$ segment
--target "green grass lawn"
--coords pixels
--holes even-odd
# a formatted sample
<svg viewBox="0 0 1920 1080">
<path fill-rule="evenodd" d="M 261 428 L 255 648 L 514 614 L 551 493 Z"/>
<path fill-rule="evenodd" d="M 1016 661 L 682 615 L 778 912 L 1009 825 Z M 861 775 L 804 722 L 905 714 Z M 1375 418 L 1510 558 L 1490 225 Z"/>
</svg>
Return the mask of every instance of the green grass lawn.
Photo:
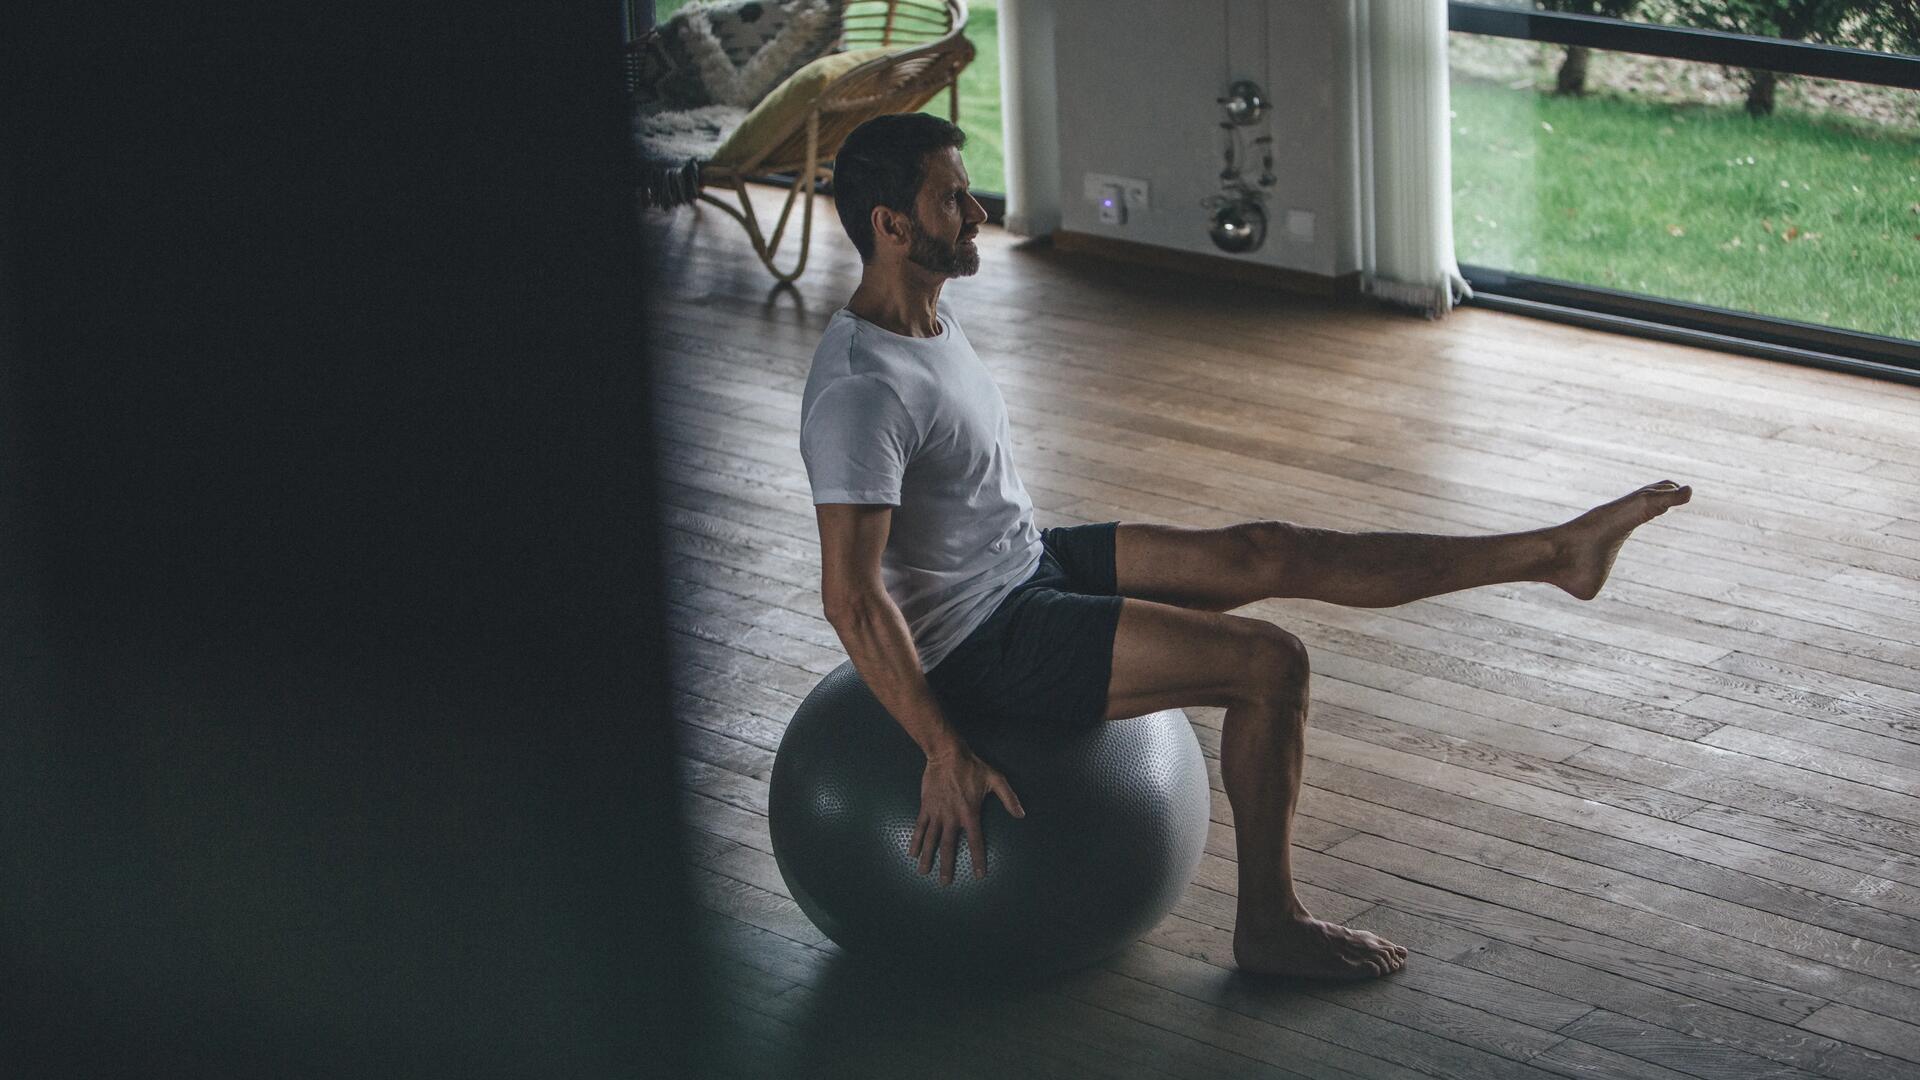
<svg viewBox="0 0 1920 1080">
<path fill-rule="evenodd" d="M 1786 112 L 1755 121 L 1737 107 L 1672 106 L 1606 96 L 1571 99 L 1457 77 L 1452 86 L 1454 229 L 1460 262 L 1909 339 L 1920 338 L 1920 134 Z"/>
<path fill-rule="evenodd" d="M 976 57 L 961 74 L 959 82 L 960 98 L 959 124 L 969 137 L 963 156 L 975 191 L 1004 193 L 1006 189 L 1004 170 L 1004 137 L 1002 124 L 997 0 L 970 0 L 966 36 L 976 48 Z M 922 110 L 945 118 L 949 116 L 949 92 L 942 92 Z"/>
</svg>

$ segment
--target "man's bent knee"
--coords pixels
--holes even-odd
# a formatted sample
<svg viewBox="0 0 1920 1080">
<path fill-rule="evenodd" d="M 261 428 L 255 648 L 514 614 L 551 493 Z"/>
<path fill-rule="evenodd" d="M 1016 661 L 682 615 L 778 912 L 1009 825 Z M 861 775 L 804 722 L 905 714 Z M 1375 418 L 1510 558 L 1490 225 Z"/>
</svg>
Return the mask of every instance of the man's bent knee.
<svg viewBox="0 0 1920 1080">
<path fill-rule="evenodd" d="M 1250 656 L 1246 671 L 1246 690 L 1248 703 L 1275 706 L 1291 705 L 1304 695 L 1310 670 L 1307 648 L 1297 636 L 1282 628 L 1259 620 L 1247 620 L 1251 625 L 1247 629 L 1251 636 L 1248 645 Z"/>
</svg>

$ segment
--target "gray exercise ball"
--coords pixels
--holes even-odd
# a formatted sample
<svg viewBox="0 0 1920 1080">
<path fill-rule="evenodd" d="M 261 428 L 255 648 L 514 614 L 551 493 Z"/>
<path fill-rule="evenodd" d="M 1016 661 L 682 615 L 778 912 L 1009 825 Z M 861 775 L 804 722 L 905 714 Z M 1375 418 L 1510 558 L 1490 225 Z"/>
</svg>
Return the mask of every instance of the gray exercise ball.
<svg viewBox="0 0 1920 1080">
<path fill-rule="evenodd" d="M 1083 967 L 1126 947 L 1166 916 L 1193 877 L 1207 840 L 1210 802 L 1205 760 L 1187 719 L 1178 709 L 1099 725 L 1074 735 L 1037 735 L 1012 723 L 969 742 L 974 752 L 1004 773 L 1027 813 L 1017 820 L 990 794 L 981 811 L 989 875 L 976 880 L 965 838 L 958 845 L 954 882 L 942 887 L 938 870 L 923 877 L 907 851 L 919 809 L 925 755 L 862 682 L 850 663 L 842 663 L 804 699 L 780 742 L 770 783 L 769 824 L 776 863 L 795 901 L 818 928 L 849 952 L 907 962 L 933 975 L 1032 977 Z"/>
</svg>

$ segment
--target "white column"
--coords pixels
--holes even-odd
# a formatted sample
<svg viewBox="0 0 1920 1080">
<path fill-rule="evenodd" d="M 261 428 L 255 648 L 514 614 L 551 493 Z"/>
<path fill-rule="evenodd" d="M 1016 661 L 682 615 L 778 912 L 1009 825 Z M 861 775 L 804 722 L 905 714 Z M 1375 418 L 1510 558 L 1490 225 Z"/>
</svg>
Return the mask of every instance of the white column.
<svg viewBox="0 0 1920 1080">
<path fill-rule="evenodd" d="M 1060 167 L 1053 0 L 1001 0 L 999 8 L 999 34 L 1006 196 L 1005 225 L 1008 231 L 1024 237 L 1051 234 L 1061 223 Z"/>
<path fill-rule="evenodd" d="M 1361 261 L 1366 291 L 1389 301 L 1424 309 L 1430 316 L 1443 314 L 1472 292 L 1458 269 L 1452 232 L 1447 7 L 1445 0 L 1354 0 L 1358 41 L 1360 149 Z"/>
</svg>

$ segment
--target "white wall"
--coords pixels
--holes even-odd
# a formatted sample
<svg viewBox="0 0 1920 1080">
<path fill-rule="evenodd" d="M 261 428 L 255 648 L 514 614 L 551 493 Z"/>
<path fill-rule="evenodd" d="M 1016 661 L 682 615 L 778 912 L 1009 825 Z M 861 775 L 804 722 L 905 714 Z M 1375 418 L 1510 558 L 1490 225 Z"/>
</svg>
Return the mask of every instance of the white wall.
<svg viewBox="0 0 1920 1080">
<path fill-rule="evenodd" d="M 1062 229 L 1331 276 L 1356 269 L 1351 13 L 1349 0 L 1054 0 Z M 1269 234 L 1260 251 L 1232 257 L 1212 245 L 1201 200 L 1220 191 L 1222 110 L 1216 101 L 1237 78 L 1253 78 L 1275 103 L 1266 123 L 1242 129 L 1250 181 L 1261 172 L 1250 138 L 1267 131 L 1274 135 L 1276 185 L 1268 190 Z M 1083 197 L 1083 177 L 1090 172 L 1144 179 L 1151 183 L 1151 209 L 1131 211 L 1123 226 L 1101 224 L 1096 205 Z M 1284 227 L 1288 209 L 1308 210 L 1315 218 L 1311 242 L 1290 240 Z"/>
</svg>

